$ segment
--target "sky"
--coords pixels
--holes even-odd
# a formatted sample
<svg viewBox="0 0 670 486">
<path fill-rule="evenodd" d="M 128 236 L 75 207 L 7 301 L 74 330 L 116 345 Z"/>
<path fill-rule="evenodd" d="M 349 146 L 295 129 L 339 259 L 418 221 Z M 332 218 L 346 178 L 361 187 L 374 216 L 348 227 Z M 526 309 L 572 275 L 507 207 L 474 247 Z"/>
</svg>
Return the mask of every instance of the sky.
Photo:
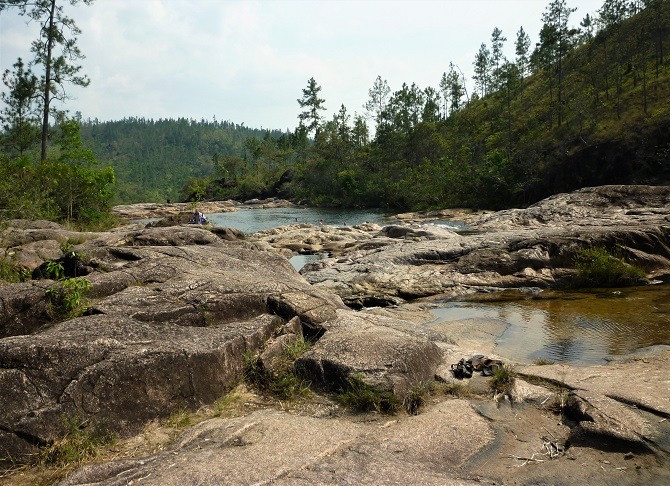
<svg viewBox="0 0 670 486">
<path fill-rule="evenodd" d="M 364 113 L 364 106 L 377 75 L 387 81 L 392 91 L 400 90 L 403 83 L 438 89 L 441 77 L 453 61 L 465 75 L 471 92 L 472 64 L 482 42 L 490 45 L 491 33 L 497 26 L 506 38 L 505 53 L 513 61 L 515 36 L 522 26 L 535 46 L 548 0 L 272 0 L 252 1 L 230 0 L 96 0 L 89 7 L 81 3 L 74 7 L 61 0 L 81 31 L 77 43 L 86 58 L 80 62 L 91 83 L 87 88 L 69 87 L 66 108 L 72 113 L 80 111 L 84 119 L 117 120 L 127 117 L 227 120 L 253 128 L 292 130 L 298 125 L 298 101 L 312 76 L 321 88 L 320 97 L 326 100 L 324 116 L 329 119 L 344 105 L 350 115 Z M 0 13 L 0 71 L 10 70 L 18 57 L 31 60 L 30 43 L 37 38 L 38 26 L 12 9 Z M 602 6 L 603 0 L 568 0 L 567 5 L 578 9 L 569 20 L 576 27 L 586 14 L 593 14 Z"/>
</svg>

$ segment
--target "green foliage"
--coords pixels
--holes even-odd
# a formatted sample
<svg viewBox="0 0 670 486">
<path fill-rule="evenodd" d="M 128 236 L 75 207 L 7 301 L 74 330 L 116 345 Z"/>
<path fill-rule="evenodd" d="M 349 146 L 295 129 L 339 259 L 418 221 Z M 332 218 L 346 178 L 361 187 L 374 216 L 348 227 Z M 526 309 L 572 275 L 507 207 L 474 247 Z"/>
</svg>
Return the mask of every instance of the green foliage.
<svg viewBox="0 0 670 486">
<path fill-rule="evenodd" d="M 3 81 L 8 90 L 0 94 L 0 98 L 5 106 L 0 112 L 0 119 L 4 133 L 0 135 L 0 145 L 4 146 L 8 153 L 22 155 L 38 141 L 40 136 L 39 121 L 36 110 L 35 103 L 37 101 L 38 79 L 29 69 L 26 70 L 23 62 L 20 57 L 14 65 L 14 72 L 10 72 L 8 68 L 3 75 Z"/>
<path fill-rule="evenodd" d="M 21 282 L 27 280 L 28 278 L 25 271 L 18 267 L 15 262 L 11 259 L 5 256 L 6 257 L 0 257 L 0 280 L 7 282 L 14 283 Z"/>
<path fill-rule="evenodd" d="M 39 461 L 42 465 L 58 467 L 72 467 L 95 458 L 99 453 L 102 447 L 113 442 L 114 438 L 104 423 L 92 425 L 75 417 L 71 419 L 61 415 L 62 424 L 66 432 L 62 438 L 55 440 L 52 444 L 40 450 Z"/>
<path fill-rule="evenodd" d="M 243 356 L 244 378 L 247 383 L 254 384 L 262 383 L 264 379 L 264 371 L 258 355 L 248 350 Z"/>
<path fill-rule="evenodd" d="M 576 284 L 580 286 L 603 287 L 612 287 L 638 284 L 644 281 L 645 275 L 644 271 L 625 262 L 623 258 L 618 255 L 610 253 L 605 247 L 593 247 L 580 249 L 575 256 L 574 261 L 575 267 L 578 271 L 579 277 Z"/>
<path fill-rule="evenodd" d="M 294 361 L 311 348 L 311 343 L 303 338 L 299 338 L 287 344 L 284 348 L 283 354 L 288 361 L 292 362 Z"/>
<path fill-rule="evenodd" d="M 295 375 L 292 369 L 283 369 L 272 374 L 267 386 L 267 390 L 274 396 L 281 400 L 293 400 L 306 397 L 310 394 L 309 384 L 304 380 Z"/>
<path fill-rule="evenodd" d="M 46 264 L 46 277 L 55 280 L 59 280 L 63 279 L 65 275 L 64 270 L 64 266 L 62 262 L 56 261 L 47 261 Z"/>
<path fill-rule="evenodd" d="M 337 401 L 345 407 L 360 411 L 374 411 L 389 414 L 395 414 L 401 409 L 402 404 L 391 391 L 381 391 L 365 383 L 361 376 L 352 375 L 346 378 L 344 386 L 340 390 L 335 397 Z"/>
<path fill-rule="evenodd" d="M 185 200 L 197 200 L 224 199 L 235 196 L 239 178 L 251 174 L 262 175 L 265 169 L 274 170 L 286 162 L 280 157 L 282 148 L 278 146 L 278 159 L 268 160 L 266 146 L 289 136 L 276 130 L 269 131 L 249 128 L 229 121 L 194 120 L 185 118 L 156 120 L 140 118 L 127 118 L 122 120 L 102 122 L 88 120 L 82 123 L 82 139 L 90 146 L 101 165 L 112 167 L 117 181 L 115 203 L 158 202 Z M 245 142 L 250 138 L 261 141 L 262 148 L 256 152 Z M 197 192 L 185 189 L 192 179 L 196 182 Z M 208 186 L 204 194 L 200 189 L 204 182 Z"/>
<path fill-rule="evenodd" d="M 59 146 L 53 153 L 53 157 L 40 162 L 34 161 L 30 155 L 26 154 L 13 158 L 0 154 L 0 205 L 3 209 L 0 213 L 3 218 L 44 219 L 60 221 L 82 226 L 98 228 L 108 226 L 110 222 L 109 212 L 111 199 L 113 194 L 114 174 L 110 167 L 99 168 L 92 152 L 83 146 L 79 133 L 79 124 L 74 121 L 65 121 L 60 126 L 60 133 L 57 139 Z"/>
<path fill-rule="evenodd" d="M 45 291 L 49 302 L 48 312 L 52 319 L 59 320 L 72 318 L 80 316 L 87 310 L 88 303 L 84 296 L 91 290 L 91 285 L 89 281 L 83 278 L 66 278 L 55 283 Z"/>
</svg>

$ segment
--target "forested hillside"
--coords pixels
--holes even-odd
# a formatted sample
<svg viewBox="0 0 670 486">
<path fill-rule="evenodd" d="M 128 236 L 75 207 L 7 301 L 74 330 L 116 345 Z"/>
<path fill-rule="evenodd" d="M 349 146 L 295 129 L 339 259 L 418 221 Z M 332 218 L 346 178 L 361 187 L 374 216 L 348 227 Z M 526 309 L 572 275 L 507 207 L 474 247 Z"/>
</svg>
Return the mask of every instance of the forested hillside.
<svg viewBox="0 0 670 486">
<path fill-rule="evenodd" d="M 514 36 L 494 28 L 490 40 L 482 44 L 473 62 L 474 78 L 467 81 L 458 67 L 450 63 L 437 88 L 417 86 L 409 80 L 394 92 L 380 74 L 370 90 L 365 115 L 352 116 L 345 105 L 329 120 L 322 116 L 327 91 L 311 77 L 297 102 L 298 126 L 291 133 L 251 129 L 235 123 L 187 119 L 149 120 L 134 118 L 111 122 L 82 122 L 82 139 L 94 152 L 101 166 L 112 166 L 116 177 L 116 202 L 124 202 L 262 197 L 275 195 L 321 205 L 370 206 L 408 209 L 455 206 L 496 208 L 528 204 L 549 195 L 586 186 L 619 183 L 666 183 L 670 182 L 670 0 L 605 0 L 600 10 L 579 20 L 565 0 L 551 0 L 544 11 L 542 29 L 534 46 L 522 27 Z M 505 58 L 506 34 L 513 38 L 515 59 Z"/>
<path fill-rule="evenodd" d="M 548 195 L 591 185 L 619 183 L 668 183 L 670 179 L 670 57 L 667 53 L 670 33 L 670 3 L 666 0 L 625 1 L 606 0 L 596 16 L 586 16 L 575 29 L 574 11 L 562 0 L 552 0 L 544 11 L 544 25 L 534 49 L 522 27 L 514 38 L 516 59 L 508 59 L 502 54 L 506 36 L 496 27 L 488 44 L 483 42 L 474 61 L 475 74 L 471 88 L 454 64 L 444 74 L 437 89 L 406 83 L 394 92 L 380 75 L 369 91 L 366 116 L 352 118 L 344 105 L 331 120 L 322 119 L 322 88 L 312 77 L 299 100 L 299 124 L 293 133 L 264 132 L 226 123 L 184 120 L 149 121 L 133 119 L 103 123 L 84 123 L 83 134 L 101 161 L 112 163 L 117 175 L 119 201 L 181 199 L 243 198 L 276 195 L 327 205 L 421 208 L 453 206 L 498 207 L 528 204 Z"/>
<path fill-rule="evenodd" d="M 107 122 L 83 121 L 81 135 L 101 163 L 112 165 L 117 179 L 116 197 L 118 201 L 129 202 L 175 200 L 180 199 L 180 192 L 189 179 L 206 177 L 214 173 L 215 161 L 220 157 L 243 154 L 256 138 L 270 137 L 278 138 L 282 133 L 249 128 L 227 121 L 197 121 L 183 118 L 154 120 L 139 118 L 129 118 L 124 120 Z"/>
</svg>

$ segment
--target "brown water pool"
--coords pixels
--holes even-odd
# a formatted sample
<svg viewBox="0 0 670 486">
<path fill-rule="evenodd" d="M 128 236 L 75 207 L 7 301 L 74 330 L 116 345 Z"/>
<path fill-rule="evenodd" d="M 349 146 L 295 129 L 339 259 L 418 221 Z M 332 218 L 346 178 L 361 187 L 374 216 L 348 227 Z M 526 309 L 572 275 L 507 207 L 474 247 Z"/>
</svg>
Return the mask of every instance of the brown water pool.
<svg viewBox="0 0 670 486">
<path fill-rule="evenodd" d="M 602 363 L 653 345 L 670 345 L 670 284 L 639 287 L 572 292 L 544 291 L 532 297 L 494 302 L 449 302 L 431 312 L 437 317 L 432 324 L 461 319 L 480 317 L 500 319 L 509 323 L 510 327 L 498 338 L 495 353 L 516 361 L 531 362 L 541 359 L 549 361 L 585 365 Z"/>
</svg>

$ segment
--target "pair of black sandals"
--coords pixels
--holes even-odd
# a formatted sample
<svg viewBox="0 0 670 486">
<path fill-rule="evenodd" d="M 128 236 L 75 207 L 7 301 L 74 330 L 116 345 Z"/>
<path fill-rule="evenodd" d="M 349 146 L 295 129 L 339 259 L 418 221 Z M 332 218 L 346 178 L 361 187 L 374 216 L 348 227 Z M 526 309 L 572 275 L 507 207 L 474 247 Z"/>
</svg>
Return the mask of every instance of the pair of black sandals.
<svg viewBox="0 0 670 486">
<path fill-rule="evenodd" d="M 471 378 L 475 371 L 480 372 L 485 376 L 492 376 L 498 368 L 502 367 L 503 365 L 502 361 L 489 358 L 483 355 L 476 355 L 466 360 L 464 357 L 457 363 L 451 365 L 451 371 L 455 378 L 460 379 L 467 378 Z"/>
</svg>

